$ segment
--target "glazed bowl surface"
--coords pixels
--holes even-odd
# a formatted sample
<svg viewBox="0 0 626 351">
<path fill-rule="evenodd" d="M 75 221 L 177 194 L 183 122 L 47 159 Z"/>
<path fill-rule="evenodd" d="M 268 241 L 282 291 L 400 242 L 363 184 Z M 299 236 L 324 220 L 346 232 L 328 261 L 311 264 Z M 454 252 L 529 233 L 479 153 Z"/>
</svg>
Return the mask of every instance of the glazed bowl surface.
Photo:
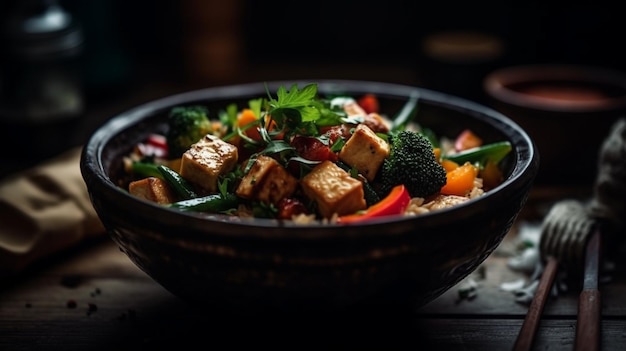
<svg viewBox="0 0 626 351">
<path fill-rule="evenodd" d="M 251 83 L 202 89 L 170 96 L 141 105 L 113 117 L 95 132 L 84 147 L 81 157 L 81 171 L 95 209 L 111 237 L 136 265 L 173 294 L 193 305 L 236 313 L 268 310 L 275 311 L 323 311 L 376 306 L 416 309 L 435 299 L 471 273 L 495 250 L 509 230 L 525 203 L 538 169 L 539 155 L 526 132 L 507 117 L 487 107 L 456 97 L 416 87 L 368 81 L 335 80 L 253 82 Z M 266 94 L 266 83 L 269 91 L 276 91 L 279 86 L 300 85 L 317 82 L 319 94 L 347 94 L 356 96 L 371 92 L 379 97 L 381 109 L 392 114 L 400 110 L 409 98 L 417 94 L 419 106 L 416 121 L 441 135 L 453 136 L 469 127 L 487 141 L 509 140 L 514 148 L 504 161 L 505 182 L 482 196 L 455 207 L 417 216 L 396 216 L 353 225 L 325 224 L 297 224 L 267 219 L 242 220 L 237 217 L 182 212 L 135 198 L 120 186 L 123 158 L 139 142 L 155 131 L 163 131 L 168 111 L 174 106 L 203 104 L 212 109 L 222 108 L 232 102 L 243 103 Z"/>
</svg>

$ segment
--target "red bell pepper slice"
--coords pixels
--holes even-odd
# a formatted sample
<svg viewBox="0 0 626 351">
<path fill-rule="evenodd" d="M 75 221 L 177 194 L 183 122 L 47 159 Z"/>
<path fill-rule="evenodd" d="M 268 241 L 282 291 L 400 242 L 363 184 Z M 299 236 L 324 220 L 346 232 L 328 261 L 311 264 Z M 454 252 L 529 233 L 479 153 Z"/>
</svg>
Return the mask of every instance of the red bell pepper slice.
<svg viewBox="0 0 626 351">
<path fill-rule="evenodd" d="M 386 197 L 377 203 L 371 206 L 362 213 L 347 215 L 338 217 L 337 222 L 340 223 L 353 223 L 375 218 L 392 215 L 398 215 L 405 212 L 410 202 L 411 197 L 408 191 L 404 185 L 396 185 Z"/>
</svg>

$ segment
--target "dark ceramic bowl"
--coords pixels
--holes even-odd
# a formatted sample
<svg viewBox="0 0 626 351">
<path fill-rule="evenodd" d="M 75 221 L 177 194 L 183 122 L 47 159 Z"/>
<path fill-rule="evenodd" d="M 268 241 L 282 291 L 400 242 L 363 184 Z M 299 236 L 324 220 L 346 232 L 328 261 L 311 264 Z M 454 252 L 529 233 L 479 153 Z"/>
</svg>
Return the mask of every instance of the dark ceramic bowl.
<svg viewBox="0 0 626 351">
<path fill-rule="evenodd" d="M 541 156 L 541 166 L 536 180 L 536 184 L 565 185 L 592 185 L 596 175 L 598 158 L 601 144 L 618 118 L 626 115 L 626 73 L 610 69 L 577 65 L 551 64 L 504 67 L 490 73 L 484 79 L 484 88 L 490 107 L 508 116 L 526 130 L 535 143 Z"/>
<path fill-rule="evenodd" d="M 130 152 L 134 144 L 143 140 L 152 132 L 163 130 L 167 112 L 174 106 L 200 103 L 218 109 L 233 101 L 243 102 L 266 94 L 265 83 L 210 88 L 171 96 L 142 105 L 114 117 L 95 132 L 84 148 L 81 161 L 81 170 L 94 206 L 111 237 L 134 263 L 173 294 L 195 305 L 235 312 L 305 310 L 325 311 L 364 306 L 391 306 L 415 309 L 435 299 L 477 268 L 499 245 L 526 201 L 538 168 L 538 155 L 529 137 L 520 127 L 498 112 L 463 99 L 413 87 L 365 81 L 317 81 L 320 93 L 346 93 L 355 96 L 365 93 L 375 93 L 380 97 L 381 109 L 394 116 L 412 94 L 419 94 L 421 100 L 417 117 L 419 123 L 442 135 L 454 136 L 465 128 L 471 128 L 488 141 L 510 140 L 514 151 L 505 160 L 506 181 L 481 197 L 453 208 L 414 217 L 389 218 L 358 225 L 297 225 L 265 219 L 242 221 L 237 218 L 184 213 L 137 199 L 118 186 L 122 167 L 122 157 Z M 270 91 L 275 91 L 280 85 L 291 86 L 294 82 L 268 82 Z"/>
</svg>

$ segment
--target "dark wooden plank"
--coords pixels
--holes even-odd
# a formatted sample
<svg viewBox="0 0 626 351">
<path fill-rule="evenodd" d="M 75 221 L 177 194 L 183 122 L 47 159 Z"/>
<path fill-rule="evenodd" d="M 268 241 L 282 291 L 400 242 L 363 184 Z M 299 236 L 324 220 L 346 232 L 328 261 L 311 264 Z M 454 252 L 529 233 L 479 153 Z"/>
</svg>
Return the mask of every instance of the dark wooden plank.
<svg viewBox="0 0 626 351">
<path fill-rule="evenodd" d="M 312 347 L 399 348 L 435 349 L 448 350 L 510 350 L 522 323 L 520 319 L 465 318 L 417 318 L 410 322 L 402 321 L 373 321 L 369 327 L 357 323 L 359 329 L 347 324 L 340 328 L 332 320 L 316 321 L 290 326 L 286 323 L 254 325 L 246 321 L 223 319 L 179 304 L 177 300 L 164 295 L 161 300 L 153 298 L 151 302 L 139 306 L 135 300 L 132 315 L 125 307 L 100 302 L 101 309 L 91 315 L 82 310 L 74 310 L 62 312 L 30 319 L 8 320 L 4 318 L 0 321 L 0 350 L 38 349 L 95 350 L 128 347 L 148 348 L 176 344 L 180 347 L 190 346 L 196 344 L 264 347 L 297 349 L 308 346 Z M 556 320 L 548 319 L 541 322 L 534 345 L 536 350 L 572 350 L 574 340 L 575 320 Z M 621 350 L 625 347 L 624 332 L 626 325 L 623 320 L 604 320 L 602 324 L 602 342 L 604 350 Z M 39 314 L 35 305 L 31 313 Z"/>
<path fill-rule="evenodd" d="M 516 319 L 443 319 L 427 319 L 422 322 L 417 322 L 415 327 L 425 339 L 428 344 L 432 349 L 449 350 L 513 350 L 514 341 L 523 321 Z M 547 319 L 541 321 L 532 350 L 570 351 L 574 349 L 575 329 L 575 319 Z M 626 350 L 626 338 L 625 331 L 626 325 L 624 320 L 603 320 L 601 331 L 602 350 Z"/>
</svg>

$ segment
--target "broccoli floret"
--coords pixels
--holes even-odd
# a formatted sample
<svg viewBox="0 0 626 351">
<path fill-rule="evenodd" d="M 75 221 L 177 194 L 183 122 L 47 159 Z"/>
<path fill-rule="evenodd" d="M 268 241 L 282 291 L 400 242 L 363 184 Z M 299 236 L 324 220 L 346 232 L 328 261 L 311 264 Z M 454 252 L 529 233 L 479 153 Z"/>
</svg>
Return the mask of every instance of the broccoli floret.
<svg viewBox="0 0 626 351">
<path fill-rule="evenodd" d="M 185 151 L 189 149 L 192 144 L 197 142 L 203 137 L 212 131 L 211 123 L 208 117 L 208 109 L 203 106 L 180 106 L 172 108 L 168 117 L 169 128 L 166 136 L 167 140 L 168 150 L 170 158 L 176 158 L 181 156 Z"/>
<path fill-rule="evenodd" d="M 395 185 L 404 184 L 412 197 L 427 197 L 436 193 L 446 184 L 446 171 L 438 161 L 435 156 L 432 145 L 428 138 L 418 132 L 407 130 L 403 130 L 389 134 L 390 150 L 390 154 L 385 160 L 378 175 L 379 180 L 381 184 L 380 190 L 381 196 L 386 195 Z"/>
</svg>

